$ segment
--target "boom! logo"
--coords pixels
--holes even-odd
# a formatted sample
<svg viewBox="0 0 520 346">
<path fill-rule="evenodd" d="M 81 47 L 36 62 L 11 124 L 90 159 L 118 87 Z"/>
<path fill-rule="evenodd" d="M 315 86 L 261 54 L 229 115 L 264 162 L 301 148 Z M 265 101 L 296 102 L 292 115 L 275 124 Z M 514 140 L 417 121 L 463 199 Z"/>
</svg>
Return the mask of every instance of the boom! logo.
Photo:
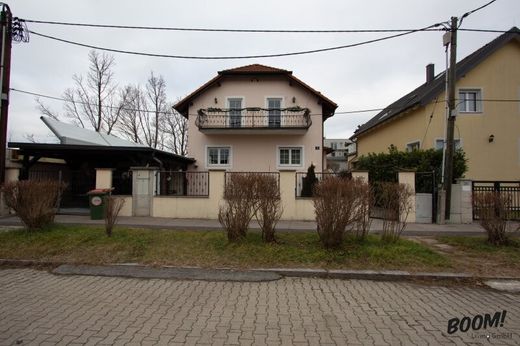
<svg viewBox="0 0 520 346">
<path fill-rule="evenodd" d="M 448 325 L 447 330 L 448 334 L 452 334 L 460 330 L 462 332 L 466 332 L 470 330 L 470 328 L 475 331 L 482 329 L 492 328 L 503 327 L 507 311 L 505 310 L 499 312 L 495 312 L 492 317 L 491 314 L 477 315 L 471 318 L 472 317 L 465 316 L 460 319 L 458 318 L 453 318 L 448 321 Z"/>
</svg>

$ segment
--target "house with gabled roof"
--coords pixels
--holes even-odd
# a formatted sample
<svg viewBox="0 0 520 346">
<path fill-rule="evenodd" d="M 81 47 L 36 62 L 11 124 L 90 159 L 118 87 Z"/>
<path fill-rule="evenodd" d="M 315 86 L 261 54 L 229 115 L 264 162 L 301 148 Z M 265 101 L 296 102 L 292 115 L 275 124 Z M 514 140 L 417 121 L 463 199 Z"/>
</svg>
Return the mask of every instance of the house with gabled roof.
<svg viewBox="0 0 520 346">
<path fill-rule="evenodd" d="M 456 66 L 456 100 L 458 108 L 455 125 L 455 147 L 463 149 L 468 160 L 468 171 L 465 178 L 476 180 L 520 180 L 520 30 L 514 27 L 458 62 Z M 357 157 L 371 153 L 387 152 L 389 146 L 393 145 L 401 150 L 427 149 L 431 148 L 442 149 L 444 144 L 446 119 L 445 100 L 445 71 L 435 76 L 433 64 L 426 67 L 426 82 L 388 106 L 356 130 L 352 138 L 357 144 Z"/>
<path fill-rule="evenodd" d="M 318 91 L 294 76 L 291 71 L 258 64 L 254 64 L 221 71 L 216 76 L 174 105 L 175 109 L 188 119 L 188 155 L 197 161 L 190 167 L 194 170 L 212 170 L 217 169 L 229 171 L 275 172 L 281 170 L 304 171 L 313 163 L 316 167 L 316 171 L 321 171 L 326 167 L 323 140 L 323 122 L 334 114 L 337 105 Z"/>
</svg>

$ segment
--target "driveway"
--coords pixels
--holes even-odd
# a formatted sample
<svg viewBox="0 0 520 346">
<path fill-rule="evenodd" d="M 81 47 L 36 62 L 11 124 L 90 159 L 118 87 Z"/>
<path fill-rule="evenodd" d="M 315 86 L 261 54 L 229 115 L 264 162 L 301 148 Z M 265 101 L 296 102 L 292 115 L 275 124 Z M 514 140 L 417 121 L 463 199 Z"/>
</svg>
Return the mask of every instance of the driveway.
<svg viewBox="0 0 520 346">
<path fill-rule="evenodd" d="M 30 269 L 0 269 L 0 344 L 61 345 L 128 344 L 133 345 L 192 344 L 231 345 L 290 345 L 356 345 L 377 344 L 408 345 L 469 344 L 520 345 L 520 296 L 480 288 L 432 286 L 401 282 L 385 282 L 304 278 L 289 278 L 268 282 L 217 282 L 152 279 L 133 279 L 91 276 L 61 276 Z M 503 310 L 507 311 L 502 325 L 476 331 L 447 333 L 448 321 L 453 318 L 488 314 L 492 317 Z"/>
</svg>

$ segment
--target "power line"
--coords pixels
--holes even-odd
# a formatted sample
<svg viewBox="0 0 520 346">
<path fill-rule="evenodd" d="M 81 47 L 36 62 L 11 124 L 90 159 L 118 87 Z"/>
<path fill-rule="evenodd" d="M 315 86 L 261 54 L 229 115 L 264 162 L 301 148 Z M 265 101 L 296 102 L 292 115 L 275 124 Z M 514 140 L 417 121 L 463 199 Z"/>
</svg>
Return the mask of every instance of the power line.
<svg viewBox="0 0 520 346">
<path fill-rule="evenodd" d="M 418 32 L 424 31 L 431 28 L 441 26 L 441 24 L 437 23 L 421 29 L 412 30 L 392 35 L 379 38 L 346 45 L 337 46 L 311 50 L 293 52 L 270 54 L 249 55 L 241 56 L 188 56 L 180 55 L 158 54 L 133 51 L 102 47 L 73 41 L 39 33 L 34 31 L 29 31 L 31 34 L 53 40 L 73 45 L 94 49 L 116 53 L 155 57 L 179 59 L 212 60 L 250 59 L 259 58 L 271 58 L 289 56 L 303 55 L 337 50 L 355 47 L 391 39 L 407 35 Z"/>
<path fill-rule="evenodd" d="M 487 3 L 479 7 L 465 13 L 461 16 L 460 22 L 457 28 L 460 28 L 462 24 L 464 19 L 470 15 L 490 5 L 496 1 L 497 0 L 492 0 Z"/>
<path fill-rule="evenodd" d="M 240 33 L 382 33 L 397 32 L 420 31 L 441 31 L 444 29 L 436 29 L 432 28 L 426 29 L 241 29 L 219 28 L 198 28 L 176 27 L 139 26 L 103 24 L 81 23 L 36 20 L 32 19 L 24 19 L 20 18 L 20 20 L 28 23 L 43 24 L 84 27 L 99 28 L 122 29 L 166 31 L 211 32 Z"/>
<path fill-rule="evenodd" d="M 10 88 L 10 91 L 12 91 L 20 93 L 48 99 L 51 99 L 64 102 L 73 103 L 81 105 L 92 106 L 97 106 L 97 104 L 79 101 L 74 101 L 67 99 L 59 97 L 47 95 L 39 93 L 22 90 L 14 88 Z M 173 112 L 164 111 L 160 111 L 141 109 L 137 109 L 113 106 L 103 105 L 103 107 L 110 109 L 117 109 L 125 111 L 129 111 L 149 113 L 171 114 Z"/>
<path fill-rule="evenodd" d="M 65 102 L 71 103 L 75 103 L 85 105 L 97 106 L 97 104 L 93 104 L 79 101 L 72 101 L 64 98 L 28 91 L 14 88 L 10 88 L 10 91 L 16 92 L 33 96 Z M 386 107 L 384 108 L 377 108 L 363 109 L 343 111 L 339 111 L 334 113 L 336 115 L 346 115 L 351 114 L 372 112 L 386 110 L 400 109 L 402 107 Z M 474 101 L 489 102 L 505 102 L 516 103 L 520 102 L 520 99 L 477 99 Z M 136 111 L 142 112 L 155 113 L 155 110 L 140 109 L 126 108 L 120 108 L 118 107 L 105 105 L 104 107 L 115 109 L 119 109 L 127 111 Z M 432 103 L 444 103 L 446 100 L 436 100 Z M 163 111 L 159 111 L 159 113 L 164 114 L 171 114 L 171 112 Z M 318 116 L 323 114 L 320 113 L 318 114 L 310 114 L 313 116 Z M 198 115 L 194 113 L 189 115 Z"/>
</svg>

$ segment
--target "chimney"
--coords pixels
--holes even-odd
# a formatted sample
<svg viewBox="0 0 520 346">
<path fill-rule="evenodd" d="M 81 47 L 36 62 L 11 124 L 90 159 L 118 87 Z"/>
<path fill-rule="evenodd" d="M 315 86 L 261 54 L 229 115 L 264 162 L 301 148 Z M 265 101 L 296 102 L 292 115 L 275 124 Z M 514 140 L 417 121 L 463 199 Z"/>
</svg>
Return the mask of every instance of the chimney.
<svg viewBox="0 0 520 346">
<path fill-rule="evenodd" d="M 432 63 L 431 63 L 426 66 L 426 83 L 428 83 L 434 80 L 435 76 L 434 68 L 434 64 Z"/>
</svg>

